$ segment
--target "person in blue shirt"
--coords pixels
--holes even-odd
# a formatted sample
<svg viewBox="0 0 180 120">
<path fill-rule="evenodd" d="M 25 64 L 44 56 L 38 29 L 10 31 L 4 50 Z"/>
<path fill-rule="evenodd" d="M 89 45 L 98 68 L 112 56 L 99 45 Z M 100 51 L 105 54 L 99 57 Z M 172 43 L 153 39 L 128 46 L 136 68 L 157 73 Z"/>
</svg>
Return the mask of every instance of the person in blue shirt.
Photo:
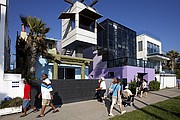
<svg viewBox="0 0 180 120">
<path fill-rule="evenodd" d="M 111 104 L 109 116 L 114 116 L 112 112 L 114 105 L 117 103 L 119 107 L 121 114 L 123 114 L 127 111 L 123 111 L 122 108 L 122 103 L 120 91 L 121 91 L 120 80 L 121 79 L 114 78 L 113 83 L 110 88 L 110 90 L 112 94 L 112 104 Z"/>
</svg>

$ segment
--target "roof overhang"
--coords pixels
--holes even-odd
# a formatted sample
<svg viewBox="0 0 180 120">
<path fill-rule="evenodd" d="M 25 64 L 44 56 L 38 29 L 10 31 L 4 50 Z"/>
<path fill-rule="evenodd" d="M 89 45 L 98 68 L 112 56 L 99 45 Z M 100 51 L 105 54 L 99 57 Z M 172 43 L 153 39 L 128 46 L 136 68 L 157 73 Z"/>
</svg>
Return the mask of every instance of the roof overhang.
<svg viewBox="0 0 180 120">
<path fill-rule="evenodd" d="M 158 61 L 171 60 L 169 58 L 161 54 L 151 54 L 153 55 L 148 55 L 147 58 L 150 59 Z"/>
<path fill-rule="evenodd" d="M 103 16 L 95 12 L 93 12 L 93 11 L 86 8 L 84 9 L 80 12 L 78 13 L 81 15 L 83 15 L 95 20 L 96 20 L 102 17 Z"/>
<path fill-rule="evenodd" d="M 59 15 L 58 19 L 67 19 L 75 17 L 75 13 L 67 13 L 63 12 L 63 13 L 60 14 L 62 15 Z"/>
</svg>

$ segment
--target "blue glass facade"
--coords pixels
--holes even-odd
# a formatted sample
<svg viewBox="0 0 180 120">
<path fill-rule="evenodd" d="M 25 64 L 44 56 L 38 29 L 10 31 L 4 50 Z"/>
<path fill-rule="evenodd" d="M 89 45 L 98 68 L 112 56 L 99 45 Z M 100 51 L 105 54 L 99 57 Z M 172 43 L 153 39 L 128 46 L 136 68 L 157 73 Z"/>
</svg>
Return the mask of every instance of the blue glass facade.
<svg viewBox="0 0 180 120">
<path fill-rule="evenodd" d="M 127 63 L 127 64 L 136 65 L 136 32 L 124 26 L 109 19 L 107 19 L 100 23 L 105 29 L 102 31 L 98 33 L 98 42 L 97 40 L 98 46 L 98 54 L 101 55 L 102 55 L 102 60 L 107 62 L 108 67 L 114 67 L 121 66 Z M 125 62 L 128 61 L 129 59 L 129 62 Z"/>
</svg>

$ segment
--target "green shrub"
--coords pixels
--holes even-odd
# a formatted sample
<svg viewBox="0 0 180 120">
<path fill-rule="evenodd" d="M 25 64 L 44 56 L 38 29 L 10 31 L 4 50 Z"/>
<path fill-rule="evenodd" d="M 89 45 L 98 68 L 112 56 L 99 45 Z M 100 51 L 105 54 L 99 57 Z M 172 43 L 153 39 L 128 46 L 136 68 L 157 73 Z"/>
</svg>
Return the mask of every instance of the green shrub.
<svg viewBox="0 0 180 120">
<path fill-rule="evenodd" d="M 158 81 L 154 81 L 154 80 L 150 82 L 149 85 L 149 90 L 154 91 L 158 91 L 160 88 L 160 83 Z"/>
<path fill-rule="evenodd" d="M 2 101 L 0 107 L 0 109 L 4 108 L 13 107 L 18 107 L 22 105 L 23 99 L 19 97 L 17 97 L 13 99 L 8 101 Z"/>
<path fill-rule="evenodd" d="M 134 80 L 135 81 L 130 80 L 132 81 L 129 83 L 129 88 L 134 95 L 136 92 L 136 81 Z"/>
</svg>

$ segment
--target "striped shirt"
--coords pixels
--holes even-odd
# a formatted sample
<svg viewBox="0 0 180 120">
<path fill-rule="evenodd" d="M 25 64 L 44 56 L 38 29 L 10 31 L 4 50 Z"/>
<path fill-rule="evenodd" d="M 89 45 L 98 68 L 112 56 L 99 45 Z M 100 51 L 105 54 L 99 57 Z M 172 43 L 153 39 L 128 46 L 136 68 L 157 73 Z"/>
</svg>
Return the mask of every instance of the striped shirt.
<svg viewBox="0 0 180 120">
<path fill-rule="evenodd" d="M 41 86 L 42 99 L 51 99 L 51 95 L 50 92 L 53 91 L 51 84 L 51 82 L 47 77 L 46 79 L 42 81 Z"/>
</svg>

